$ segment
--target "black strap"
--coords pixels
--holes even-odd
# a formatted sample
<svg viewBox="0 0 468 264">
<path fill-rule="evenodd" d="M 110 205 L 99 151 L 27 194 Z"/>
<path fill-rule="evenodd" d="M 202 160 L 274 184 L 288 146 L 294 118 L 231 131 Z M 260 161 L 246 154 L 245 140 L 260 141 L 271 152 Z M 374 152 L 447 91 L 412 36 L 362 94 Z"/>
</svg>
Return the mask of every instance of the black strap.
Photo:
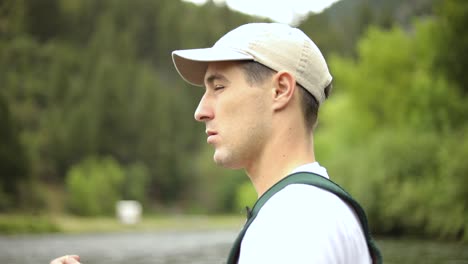
<svg viewBox="0 0 468 264">
<path fill-rule="evenodd" d="M 239 258 L 241 242 L 247 230 L 256 217 L 263 205 L 276 193 L 285 187 L 290 184 L 305 184 L 312 185 L 330 192 L 336 195 L 351 206 L 359 217 L 372 259 L 375 264 L 382 264 L 382 257 L 380 252 L 371 236 L 366 216 L 364 211 L 361 207 L 345 190 L 335 183 L 326 178 L 316 174 L 305 172 L 300 172 L 289 175 L 274 185 L 257 200 L 251 212 L 247 211 L 248 215 L 247 221 L 235 241 L 230 252 L 227 263 L 230 264 L 236 264 Z"/>
</svg>

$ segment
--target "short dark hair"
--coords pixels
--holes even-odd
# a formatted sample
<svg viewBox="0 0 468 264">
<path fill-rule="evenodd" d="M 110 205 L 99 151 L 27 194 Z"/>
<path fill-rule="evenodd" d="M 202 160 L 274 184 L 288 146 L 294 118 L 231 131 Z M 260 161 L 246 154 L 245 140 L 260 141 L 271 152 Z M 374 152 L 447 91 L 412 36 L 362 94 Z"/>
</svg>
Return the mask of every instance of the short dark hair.
<svg viewBox="0 0 468 264">
<path fill-rule="evenodd" d="M 297 86 L 299 87 L 301 102 L 301 107 L 303 114 L 306 127 L 310 132 L 316 127 L 319 107 L 319 104 L 315 97 L 299 84 L 297 82 Z M 260 63 L 253 61 L 249 61 L 240 63 L 242 71 L 244 71 L 246 79 L 249 84 L 259 84 L 264 82 L 265 80 L 276 72 L 268 67 Z M 331 82 L 325 89 L 325 95 L 327 98 L 332 88 Z"/>
<path fill-rule="evenodd" d="M 314 96 L 299 84 L 296 84 L 301 88 L 299 89 L 301 96 L 301 104 L 305 120 L 306 126 L 310 131 L 314 130 L 317 124 L 319 108 L 320 105 Z M 332 89 L 332 83 L 330 83 L 324 88 L 325 98 L 329 98 L 328 97 Z"/>
<path fill-rule="evenodd" d="M 255 84 L 260 84 L 264 82 L 267 78 L 272 76 L 276 71 L 260 63 L 253 61 L 244 61 L 246 62 L 241 62 L 241 69 L 243 70 L 247 81 L 250 85 Z"/>
</svg>

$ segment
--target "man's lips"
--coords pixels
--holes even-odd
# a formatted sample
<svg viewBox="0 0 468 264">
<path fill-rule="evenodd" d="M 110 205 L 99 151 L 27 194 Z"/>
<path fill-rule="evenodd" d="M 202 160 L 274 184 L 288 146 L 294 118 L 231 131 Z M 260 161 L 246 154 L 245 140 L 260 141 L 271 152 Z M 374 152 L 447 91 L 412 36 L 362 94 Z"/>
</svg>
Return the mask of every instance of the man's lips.
<svg viewBox="0 0 468 264">
<path fill-rule="evenodd" d="M 217 132 L 213 130 L 206 130 L 206 134 L 209 136 L 218 134 L 217 133 Z"/>
<path fill-rule="evenodd" d="M 215 137 L 218 133 L 216 131 L 212 130 L 206 130 L 206 133 L 208 137 L 207 138 L 207 143 L 213 143 L 213 141 Z"/>
</svg>

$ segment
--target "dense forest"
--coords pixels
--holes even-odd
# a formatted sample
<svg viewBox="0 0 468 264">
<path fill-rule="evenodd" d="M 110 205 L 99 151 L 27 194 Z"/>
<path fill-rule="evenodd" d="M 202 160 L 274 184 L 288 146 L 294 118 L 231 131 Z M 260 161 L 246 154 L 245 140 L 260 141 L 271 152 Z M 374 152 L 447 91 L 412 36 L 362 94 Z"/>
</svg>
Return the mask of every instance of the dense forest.
<svg viewBox="0 0 468 264">
<path fill-rule="evenodd" d="M 255 196 L 243 171 L 229 171 L 215 167 L 212 161 L 212 150 L 203 140 L 203 126 L 193 121 L 193 112 L 203 91 L 183 83 L 172 65 L 170 53 L 175 49 L 211 46 L 224 33 L 244 23 L 269 20 L 245 15 L 210 1 L 203 5 L 171 0 L 96 1 L 42 0 L 0 0 L 0 213 L 71 214 L 92 216 L 112 214 L 117 199 L 136 199 L 143 203 L 146 212 L 219 213 L 237 213 L 243 205 L 254 202 Z M 334 90 L 330 100 L 324 104 L 315 137 L 317 158 L 329 171 L 334 180 L 349 190 L 366 207 L 373 230 L 383 235 L 417 235 L 468 241 L 468 103 L 468 78 L 464 70 L 468 68 L 468 2 L 461 0 L 434 1 L 341 0 L 319 14 L 311 14 L 297 23 L 318 45 L 324 53 L 334 77 Z"/>
</svg>

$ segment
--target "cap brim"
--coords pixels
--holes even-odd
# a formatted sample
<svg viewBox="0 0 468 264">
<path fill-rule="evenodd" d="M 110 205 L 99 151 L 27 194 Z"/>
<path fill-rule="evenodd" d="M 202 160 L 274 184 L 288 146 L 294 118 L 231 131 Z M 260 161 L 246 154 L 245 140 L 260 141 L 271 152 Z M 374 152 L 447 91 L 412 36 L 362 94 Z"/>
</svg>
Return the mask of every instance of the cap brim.
<svg viewBox="0 0 468 264">
<path fill-rule="evenodd" d="M 175 66 L 178 72 L 184 80 L 191 84 L 198 86 L 204 86 L 204 78 L 209 62 L 233 61 L 248 60 L 253 60 L 254 58 L 250 55 L 239 51 L 226 48 L 204 48 L 201 49 L 177 50 L 172 52 L 172 58 Z"/>
</svg>

